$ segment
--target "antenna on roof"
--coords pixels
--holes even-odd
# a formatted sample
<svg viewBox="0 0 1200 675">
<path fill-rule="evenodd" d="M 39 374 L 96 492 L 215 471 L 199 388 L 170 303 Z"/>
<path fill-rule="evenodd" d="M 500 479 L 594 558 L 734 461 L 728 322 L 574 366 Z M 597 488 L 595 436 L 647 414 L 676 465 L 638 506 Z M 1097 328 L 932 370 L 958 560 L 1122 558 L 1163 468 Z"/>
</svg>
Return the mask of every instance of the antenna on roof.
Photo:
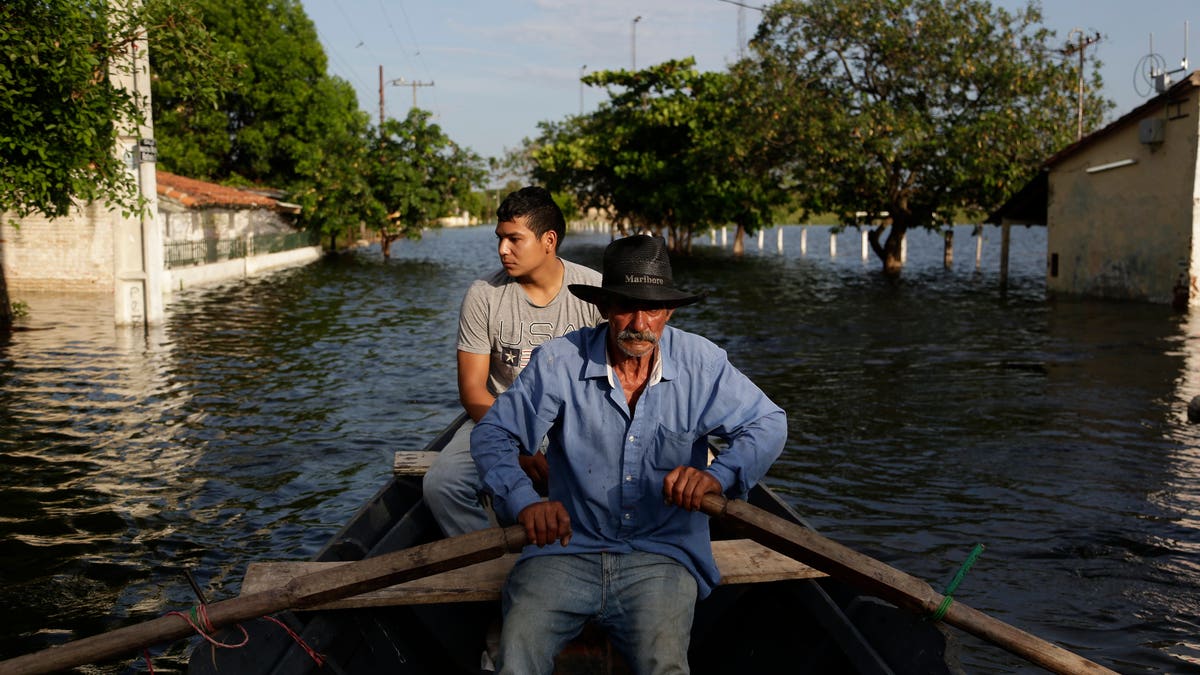
<svg viewBox="0 0 1200 675">
<path fill-rule="evenodd" d="M 1184 41 L 1184 53 L 1180 63 L 1180 67 L 1167 72 L 1165 59 L 1153 51 L 1153 34 L 1150 35 L 1150 52 L 1139 61 L 1138 70 L 1142 72 L 1144 83 L 1151 85 L 1153 89 L 1147 89 L 1144 93 L 1135 76 L 1135 89 L 1139 95 L 1144 97 L 1153 93 L 1160 94 L 1166 91 L 1172 83 L 1172 75 L 1188 71 L 1188 52 L 1189 22 L 1185 20 Z"/>
</svg>

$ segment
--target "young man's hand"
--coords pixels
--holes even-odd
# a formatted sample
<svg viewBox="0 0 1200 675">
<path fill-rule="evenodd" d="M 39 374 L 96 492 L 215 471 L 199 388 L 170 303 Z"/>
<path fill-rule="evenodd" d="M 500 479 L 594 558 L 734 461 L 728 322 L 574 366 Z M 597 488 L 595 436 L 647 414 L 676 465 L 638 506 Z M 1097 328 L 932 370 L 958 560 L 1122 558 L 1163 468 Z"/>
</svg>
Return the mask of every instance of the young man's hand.
<svg viewBox="0 0 1200 675">
<path fill-rule="evenodd" d="M 540 494 L 545 495 L 547 490 L 548 482 L 548 464 L 545 453 L 540 452 L 536 452 L 531 455 L 521 453 L 518 458 L 520 466 L 533 482 L 535 490 Z"/>
</svg>

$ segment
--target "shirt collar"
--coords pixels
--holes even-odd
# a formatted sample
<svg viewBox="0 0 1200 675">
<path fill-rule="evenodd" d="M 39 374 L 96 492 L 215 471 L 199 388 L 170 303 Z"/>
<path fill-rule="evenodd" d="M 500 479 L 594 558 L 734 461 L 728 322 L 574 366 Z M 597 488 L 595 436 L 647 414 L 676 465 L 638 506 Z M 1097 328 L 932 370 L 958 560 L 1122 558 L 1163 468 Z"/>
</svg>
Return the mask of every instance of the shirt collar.
<svg viewBox="0 0 1200 675">
<path fill-rule="evenodd" d="M 588 360 L 584 376 L 588 378 L 605 377 L 612 387 L 616 389 L 616 381 L 613 375 L 607 351 L 608 322 L 604 322 L 596 326 L 587 347 Z M 648 384 L 649 387 L 663 380 L 673 380 L 673 371 L 669 358 L 663 358 L 669 349 L 672 328 L 668 325 L 664 330 L 657 349 L 655 351 L 655 360 Z"/>
</svg>

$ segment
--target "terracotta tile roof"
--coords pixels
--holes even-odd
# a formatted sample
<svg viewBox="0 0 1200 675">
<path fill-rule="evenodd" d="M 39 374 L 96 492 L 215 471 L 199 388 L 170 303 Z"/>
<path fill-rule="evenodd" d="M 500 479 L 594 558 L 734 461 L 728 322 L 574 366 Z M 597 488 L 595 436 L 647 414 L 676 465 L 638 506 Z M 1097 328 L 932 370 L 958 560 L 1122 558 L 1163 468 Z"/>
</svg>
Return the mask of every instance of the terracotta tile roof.
<svg viewBox="0 0 1200 675">
<path fill-rule="evenodd" d="M 157 175 L 157 195 L 177 201 L 188 208 L 221 207 L 248 208 L 265 208 L 281 210 L 279 201 L 267 196 L 247 190 L 219 185 L 158 170 Z"/>
</svg>

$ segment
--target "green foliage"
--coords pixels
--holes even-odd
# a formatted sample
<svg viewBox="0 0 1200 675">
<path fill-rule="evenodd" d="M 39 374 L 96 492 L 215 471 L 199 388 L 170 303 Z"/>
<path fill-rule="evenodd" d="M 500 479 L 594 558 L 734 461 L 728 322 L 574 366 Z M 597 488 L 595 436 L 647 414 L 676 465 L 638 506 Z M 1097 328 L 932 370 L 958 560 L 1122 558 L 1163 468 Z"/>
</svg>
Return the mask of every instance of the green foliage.
<svg viewBox="0 0 1200 675">
<path fill-rule="evenodd" d="M 192 0 L 220 52 L 227 53 L 238 64 L 215 107 L 190 106 L 185 101 L 191 85 L 189 72 L 151 50 L 151 59 L 155 74 L 156 122 L 162 168 L 187 176 L 224 182 L 244 182 L 282 188 L 311 183 L 324 168 L 313 158 L 336 159 L 324 146 L 342 146 L 347 134 L 365 137 L 366 117 L 358 109 L 353 90 L 344 82 L 326 75 L 326 58 L 313 25 L 299 0 Z"/>
<path fill-rule="evenodd" d="M 12 210 L 20 216 L 39 213 L 51 218 L 66 215 L 75 201 L 87 202 L 103 197 L 127 211 L 139 207 L 135 179 L 114 151 L 118 132 L 142 121 L 134 94 L 115 87 L 109 80 L 111 73 L 130 71 L 128 56 L 147 33 L 155 48 L 174 53 L 180 68 L 188 70 L 191 87 L 185 99 L 191 106 L 210 101 L 224 63 L 206 50 L 205 31 L 186 3 L 162 0 L 116 5 L 104 0 L 9 0 L 0 4 L 0 210 Z"/>
<path fill-rule="evenodd" d="M 30 314 L 30 310 L 29 306 L 26 302 L 18 300 L 11 303 L 11 316 L 14 318 L 22 318 L 26 317 Z"/>
<path fill-rule="evenodd" d="M 1026 182 L 1044 159 L 1075 139 L 1076 62 L 1062 60 L 1050 32 L 1040 26 L 1040 10 L 1034 5 L 1012 14 L 983 0 L 884 0 L 868 3 L 845 0 L 784 0 L 768 7 L 753 44 L 757 57 L 744 67 L 773 102 L 777 140 L 791 147 L 793 155 L 783 168 L 801 191 L 801 205 L 809 211 L 836 211 L 844 222 L 853 222 L 855 212 L 887 213 L 892 225 L 886 248 L 876 248 L 885 261 L 898 260 L 899 243 L 907 227 L 935 228 L 948 223 L 960 208 L 975 213 L 992 209 Z M 1090 119 L 1098 119 L 1112 104 L 1093 96 L 1087 103 Z"/>
<path fill-rule="evenodd" d="M 436 218 L 447 215 L 469 197 L 472 189 L 480 184 L 484 176 L 484 162 L 474 153 L 459 146 L 443 133 L 438 125 L 430 123 L 430 112 L 413 107 L 404 121 L 387 120 L 373 139 L 367 171 L 374 195 L 385 210 L 385 217 L 368 223 L 368 227 L 379 231 L 386 257 L 392 241 L 402 237 L 418 239 L 423 228 L 431 226 Z"/>
<path fill-rule="evenodd" d="M 528 150 L 534 179 L 554 190 L 571 192 L 581 208 L 606 209 L 636 228 L 667 229 L 675 236 L 676 249 L 686 248 L 692 230 L 732 221 L 751 231 L 769 221 L 770 208 L 785 197 L 770 176 L 772 154 L 763 149 L 758 121 L 745 116 L 753 107 L 753 88 L 724 73 L 697 73 L 692 59 L 670 61 L 639 71 L 599 71 L 585 77 L 586 84 L 608 87 L 610 99 L 591 114 L 555 123 L 543 123 L 541 136 Z"/>
</svg>

